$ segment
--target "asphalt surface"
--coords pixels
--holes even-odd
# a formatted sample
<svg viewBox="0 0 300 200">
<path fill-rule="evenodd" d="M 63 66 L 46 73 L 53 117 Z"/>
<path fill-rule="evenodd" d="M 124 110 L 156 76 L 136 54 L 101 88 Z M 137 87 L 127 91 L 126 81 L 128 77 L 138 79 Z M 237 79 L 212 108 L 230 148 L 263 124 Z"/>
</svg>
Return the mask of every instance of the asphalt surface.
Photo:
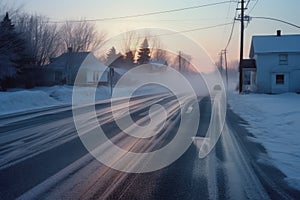
<svg viewBox="0 0 300 200">
<path fill-rule="evenodd" d="M 228 109 L 225 125 L 221 136 L 215 147 L 208 156 L 203 159 L 199 159 L 199 146 L 194 142 L 182 156 L 170 165 L 157 171 L 144 173 L 128 173 L 119 171 L 106 166 L 98 161 L 90 155 L 78 137 L 73 120 L 71 107 L 56 107 L 49 109 L 1 117 L 0 123 L 0 199 L 139 199 L 300 199 L 300 192 L 288 186 L 284 180 L 285 176 L 273 166 L 257 162 L 259 156 L 267 153 L 262 146 L 247 139 L 249 136 L 254 137 L 241 125 L 247 123 Z M 119 129 L 112 116 L 109 102 L 100 102 L 95 106 L 99 123 L 113 143 L 123 149 L 135 152 L 150 152 L 161 148 L 172 141 L 180 123 L 179 104 L 175 97 L 168 95 L 155 95 L 157 96 L 136 97 L 131 100 L 131 118 L 138 123 L 145 124 L 149 122 L 147 112 L 154 103 L 164 106 L 170 115 L 162 131 L 154 137 L 146 139 L 141 139 L 130 137 Z M 209 97 L 200 98 L 198 104 L 200 111 L 200 118 L 197 136 L 204 137 L 211 121 L 211 101 Z M 122 109 L 123 103 L 120 99 L 117 105 Z M 90 127 L 89 120 L 86 119 L 86 126 Z M 128 165 L 140 164 L 134 161 Z M 83 119 L 88 118 L 89 114 L 83 116 Z"/>
</svg>

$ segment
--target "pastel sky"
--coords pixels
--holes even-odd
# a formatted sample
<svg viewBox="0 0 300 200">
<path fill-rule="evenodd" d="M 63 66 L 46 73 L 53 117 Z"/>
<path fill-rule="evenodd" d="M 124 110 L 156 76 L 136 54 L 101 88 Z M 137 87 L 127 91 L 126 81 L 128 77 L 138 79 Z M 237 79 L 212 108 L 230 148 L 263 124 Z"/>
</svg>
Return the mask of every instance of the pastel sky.
<svg viewBox="0 0 300 200">
<path fill-rule="evenodd" d="M 90 19 L 114 17 L 138 14 L 186 7 L 217 2 L 221 2 L 222 0 L 154 0 L 149 1 L 135 0 L 113 0 L 109 1 L 99 0 L 50 0 L 27 0 L 16 2 L 24 5 L 24 10 L 30 12 L 48 16 L 51 20 L 78 19 Z M 120 20 L 106 21 L 96 22 L 98 28 L 107 32 L 109 38 L 122 32 L 138 28 L 164 28 L 176 31 L 181 31 L 189 29 L 204 27 L 230 22 L 233 20 L 237 1 L 229 3 L 215 6 L 177 12 Z M 295 24 L 300 25 L 300 0 L 259 0 L 256 6 L 249 15 L 252 16 L 259 16 L 272 17 L 287 21 Z M 202 45 L 214 60 L 218 60 L 218 55 L 221 49 L 225 47 L 230 33 L 231 25 L 227 26 L 185 33 L 184 34 Z M 252 35 L 271 34 L 275 34 L 277 29 L 281 29 L 283 34 L 300 34 L 300 29 L 295 28 L 281 23 L 265 20 L 253 19 L 247 26 L 245 30 L 245 58 L 248 54 Z M 239 51 L 239 24 L 237 21 L 232 40 L 228 49 L 228 56 L 229 60 L 234 60 L 238 59 Z M 251 0 L 248 7 L 246 14 L 251 10 L 257 0 Z M 180 50 L 180 44 L 177 50 Z"/>
</svg>

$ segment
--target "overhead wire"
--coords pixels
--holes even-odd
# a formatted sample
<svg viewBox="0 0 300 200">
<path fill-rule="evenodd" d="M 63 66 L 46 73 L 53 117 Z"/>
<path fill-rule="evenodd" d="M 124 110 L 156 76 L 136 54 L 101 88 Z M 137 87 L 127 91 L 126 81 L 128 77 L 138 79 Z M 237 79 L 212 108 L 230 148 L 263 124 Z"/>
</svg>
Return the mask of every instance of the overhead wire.
<svg viewBox="0 0 300 200">
<path fill-rule="evenodd" d="M 232 0 L 229 0 L 225 1 L 212 3 L 204 4 L 193 6 L 181 8 L 165 10 L 139 14 L 129 15 L 114 17 L 101 18 L 93 19 L 74 20 L 67 20 L 70 22 L 80 22 L 84 21 L 91 22 L 108 21 L 121 19 L 134 18 L 147 16 L 163 14 L 168 13 L 177 12 L 187 10 L 196 9 L 206 7 L 215 6 L 229 3 L 234 2 L 236 2 Z M 63 23 L 66 21 L 49 21 L 52 23 Z"/>
<path fill-rule="evenodd" d="M 235 26 L 235 24 L 236 18 L 235 20 L 237 13 L 237 8 L 234 15 L 234 17 L 231 28 L 230 34 L 228 40 L 224 49 L 226 51 L 232 39 L 233 34 Z M 238 7 L 238 4 L 237 5 Z"/>
<path fill-rule="evenodd" d="M 224 49 L 224 50 L 228 50 L 227 49 L 232 39 L 233 34 L 235 26 L 235 18 L 232 23 L 231 31 L 229 37 L 225 48 Z"/>
<path fill-rule="evenodd" d="M 206 30 L 210 29 L 215 28 L 226 26 L 231 24 L 231 22 L 227 22 L 227 23 L 218 24 L 210 26 L 202 27 L 195 28 L 191 29 L 187 29 L 185 30 L 179 31 L 168 33 L 164 33 L 155 35 L 151 35 L 147 36 L 147 38 L 151 38 L 163 36 L 175 35 L 179 33 L 185 33 L 197 31 L 202 30 Z M 138 36 L 137 38 L 139 38 Z M 134 37 L 133 39 L 135 39 Z"/>
<path fill-rule="evenodd" d="M 286 21 L 284 20 L 279 19 L 271 17 L 250 17 L 254 19 L 259 19 L 270 20 L 279 22 L 284 23 L 289 25 L 300 29 L 300 26 Z"/>
<path fill-rule="evenodd" d="M 231 3 L 230 3 L 227 10 L 226 19 L 230 18 L 229 17 L 229 15 L 231 8 Z M 220 43 L 223 43 L 225 37 L 226 27 L 226 25 L 223 30 L 222 39 L 221 40 L 222 42 Z"/>
<path fill-rule="evenodd" d="M 250 15 L 250 14 L 254 9 L 259 1 L 260 0 L 256 0 L 256 1 L 252 8 L 249 10 L 248 15 Z"/>
<path fill-rule="evenodd" d="M 251 0 L 248 0 L 245 7 L 247 9 L 249 4 Z"/>
</svg>

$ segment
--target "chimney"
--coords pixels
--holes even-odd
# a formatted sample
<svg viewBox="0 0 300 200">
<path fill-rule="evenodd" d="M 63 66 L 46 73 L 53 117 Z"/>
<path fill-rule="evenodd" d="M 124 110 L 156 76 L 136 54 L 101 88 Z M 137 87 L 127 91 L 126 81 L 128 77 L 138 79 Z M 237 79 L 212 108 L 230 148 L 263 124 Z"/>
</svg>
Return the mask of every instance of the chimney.
<svg viewBox="0 0 300 200">
<path fill-rule="evenodd" d="M 281 35 L 281 30 L 277 30 L 277 36 L 280 37 Z"/>
</svg>

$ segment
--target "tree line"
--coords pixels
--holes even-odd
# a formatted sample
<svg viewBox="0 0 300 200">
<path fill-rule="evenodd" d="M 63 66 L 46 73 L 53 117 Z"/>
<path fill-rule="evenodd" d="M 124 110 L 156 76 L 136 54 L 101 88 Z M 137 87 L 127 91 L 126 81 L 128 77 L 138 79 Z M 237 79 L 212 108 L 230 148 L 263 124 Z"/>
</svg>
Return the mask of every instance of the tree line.
<svg viewBox="0 0 300 200">
<path fill-rule="evenodd" d="M 86 21 L 74 22 L 67 21 L 61 24 L 52 23 L 47 17 L 39 15 L 19 14 L 14 16 L 13 21 L 7 11 L 1 21 L 0 28 L 0 83 L 2 91 L 21 83 L 18 83 L 18 75 L 25 73 L 26 69 L 31 68 L 42 68 L 49 63 L 51 58 L 55 57 L 66 51 L 70 47 L 74 52 L 89 51 L 93 51 L 98 49 L 105 38 L 106 33 L 97 31 L 95 24 Z"/>
<path fill-rule="evenodd" d="M 146 64 L 150 62 L 158 63 L 162 64 L 166 64 L 181 71 L 192 71 L 192 67 L 191 62 L 192 58 L 190 55 L 179 52 L 179 54 L 175 54 L 164 49 L 164 47 L 162 43 L 158 37 L 151 36 L 150 34 L 143 39 L 137 32 L 131 31 L 124 34 L 122 42 L 120 46 L 121 51 L 117 52 L 116 48 L 114 46 L 109 49 L 106 55 L 106 57 L 101 59 L 105 62 L 107 66 L 114 67 L 118 67 L 125 68 L 129 69 L 142 64 Z"/>
<path fill-rule="evenodd" d="M 141 44 L 138 50 L 134 50 L 127 48 L 125 53 L 123 54 L 119 52 L 118 54 L 117 51 L 114 46 L 109 50 L 106 56 L 106 64 L 111 67 L 115 67 L 130 68 L 134 67 L 137 65 L 146 64 L 150 62 L 151 57 L 151 53 L 147 38 L 145 38 Z M 166 53 L 163 55 L 165 55 L 164 59 L 166 59 Z"/>
<path fill-rule="evenodd" d="M 22 13 L 17 9 L 6 9 L 10 11 L 2 13 L 4 8 L 0 3 L 0 90 L 6 90 L 7 88 L 19 86 L 33 87 L 28 79 L 23 76 L 30 69 L 43 69 L 46 65 L 50 63 L 51 59 L 60 55 L 70 49 L 74 52 L 81 52 L 94 51 L 99 50 L 106 38 L 106 33 L 98 30 L 95 24 L 83 20 L 75 21 L 67 21 L 60 23 L 52 23 L 49 18 L 41 15 Z M 156 37 L 151 36 L 143 38 L 136 32 L 132 31 L 122 35 L 124 36 L 120 47 L 121 53 L 117 53 L 116 47 L 112 47 L 102 59 L 109 66 L 128 68 L 136 67 L 136 65 L 148 63 L 150 60 L 155 61 L 167 61 L 171 66 L 184 69 L 188 69 L 190 64 L 191 57 L 185 55 L 184 57 L 189 59 L 180 59 L 180 55 L 175 55 L 165 50 L 161 41 Z"/>
</svg>

